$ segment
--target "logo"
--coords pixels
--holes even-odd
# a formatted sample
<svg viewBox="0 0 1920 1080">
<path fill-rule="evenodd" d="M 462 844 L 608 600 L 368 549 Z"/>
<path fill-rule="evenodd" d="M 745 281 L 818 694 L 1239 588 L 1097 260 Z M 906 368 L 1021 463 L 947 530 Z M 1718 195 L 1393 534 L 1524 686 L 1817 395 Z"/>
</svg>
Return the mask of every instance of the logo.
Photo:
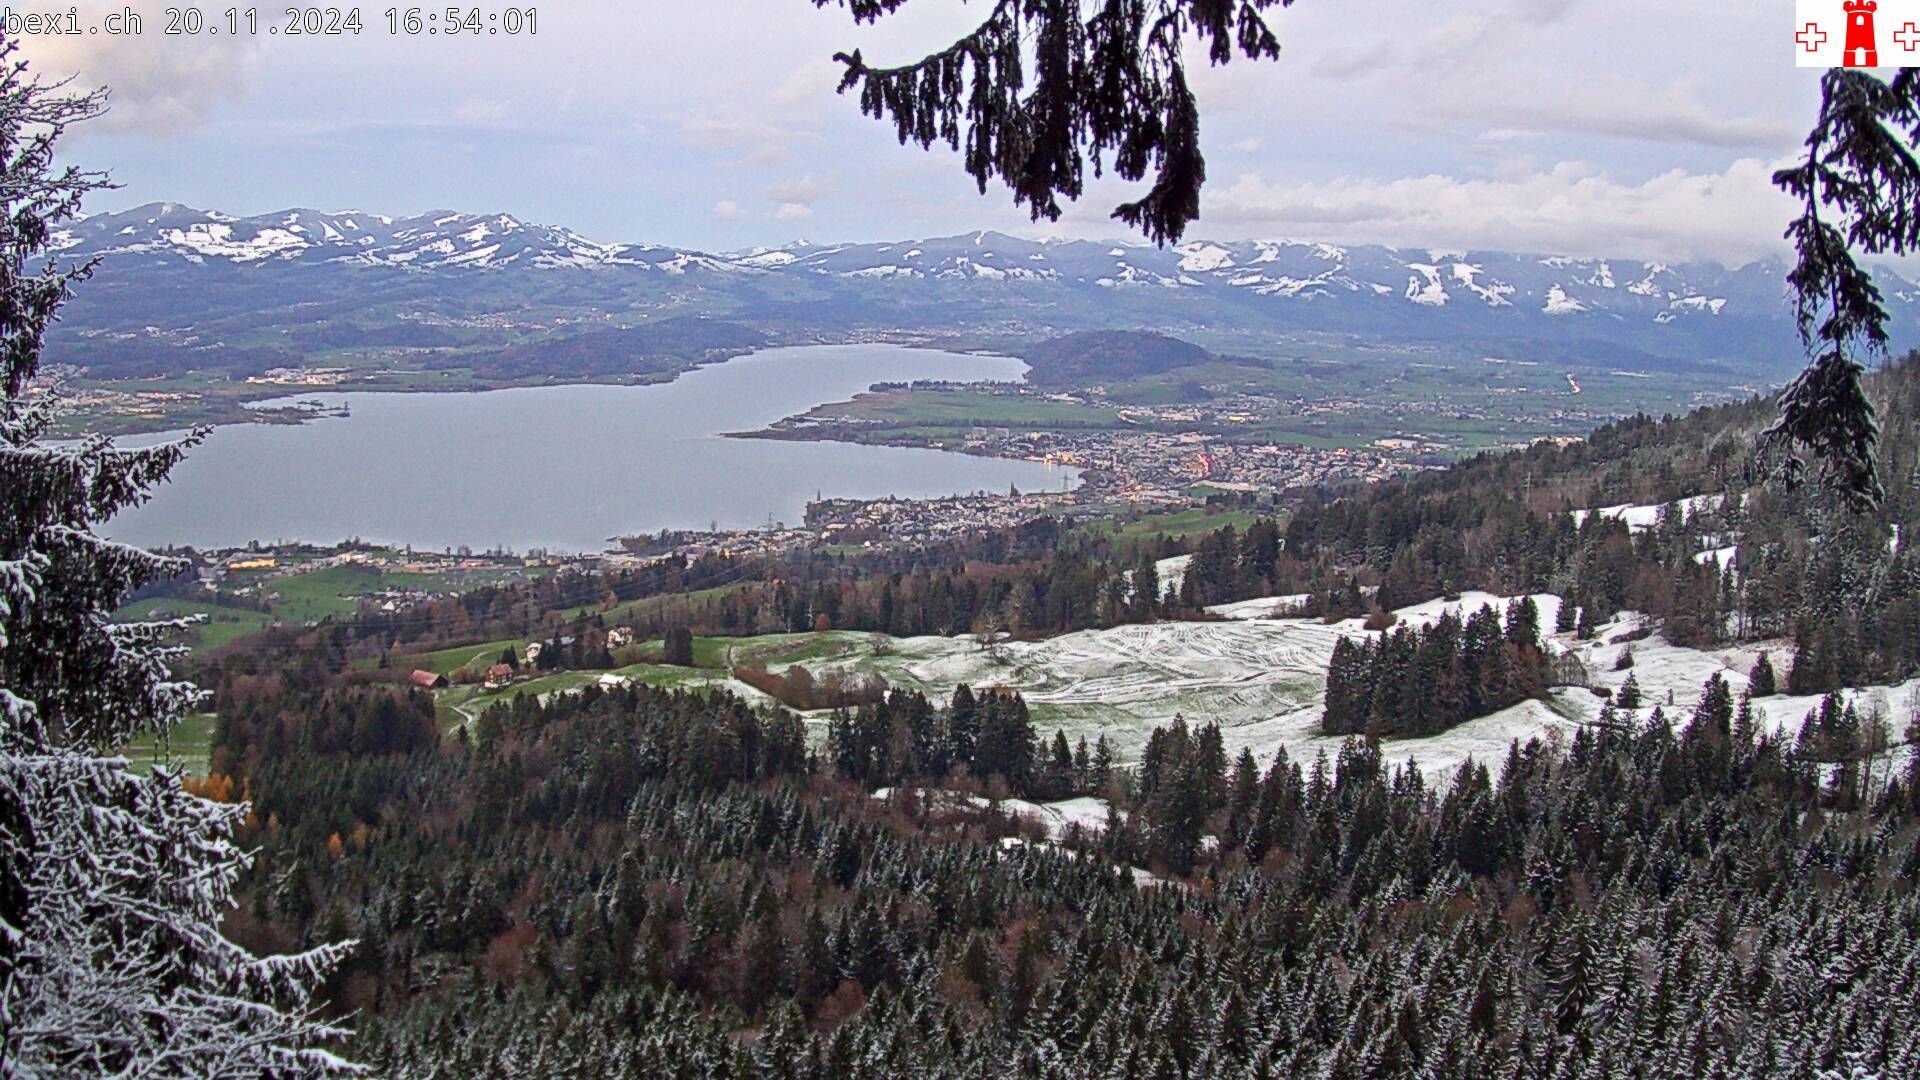
<svg viewBox="0 0 1920 1080">
<path fill-rule="evenodd" d="M 1920 65 L 1920 0 L 1797 0 L 1795 22 L 1791 33 L 1797 67 L 1842 67 L 1865 68 Z"/>
</svg>

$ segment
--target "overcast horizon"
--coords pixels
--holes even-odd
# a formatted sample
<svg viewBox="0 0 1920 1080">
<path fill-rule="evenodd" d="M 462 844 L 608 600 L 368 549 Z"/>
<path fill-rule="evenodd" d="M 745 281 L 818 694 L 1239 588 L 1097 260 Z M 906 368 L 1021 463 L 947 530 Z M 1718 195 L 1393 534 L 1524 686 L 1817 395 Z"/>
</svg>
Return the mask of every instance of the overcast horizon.
<svg viewBox="0 0 1920 1080">
<path fill-rule="evenodd" d="M 1142 188 L 1103 180 L 1058 223 L 1031 222 L 998 184 L 979 195 L 952 152 L 898 146 L 891 126 L 860 115 L 856 101 L 835 94 L 834 51 L 859 47 L 873 63 L 899 63 L 949 43 L 979 19 L 982 7 L 922 0 L 876 27 L 855 28 L 844 11 L 797 0 L 732 0 L 717 18 L 707 5 L 583 1 L 542 10 L 539 37 L 417 40 L 370 32 L 349 40 L 127 38 L 27 38 L 23 50 L 39 72 L 113 87 L 112 113 L 75 133 L 67 159 L 110 171 L 121 188 L 89 203 L 96 214 L 164 200 L 244 216 L 302 206 L 406 216 L 435 209 L 508 214 L 606 240 L 724 251 L 794 242 L 859 243 L 993 230 L 1031 238 L 1132 239 L 1108 213 Z M 1191 239 L 1278 238 L 1737 264 L 1782 253 L 1791 203 L 1768 183 L 1772 169 L 1796 151 L 1817 108 L 1817 72 L 1793 68 L 1786 2 L 1699 11 L 1635 0 L 1464 0 L 1436 18 L 1410 0 L 1368 4 L 1308 3 L 1269 13 L 1284 50 L 1278 62 L 1239 61 L 1195 74 L 1210 178 Z"/>
</svg>

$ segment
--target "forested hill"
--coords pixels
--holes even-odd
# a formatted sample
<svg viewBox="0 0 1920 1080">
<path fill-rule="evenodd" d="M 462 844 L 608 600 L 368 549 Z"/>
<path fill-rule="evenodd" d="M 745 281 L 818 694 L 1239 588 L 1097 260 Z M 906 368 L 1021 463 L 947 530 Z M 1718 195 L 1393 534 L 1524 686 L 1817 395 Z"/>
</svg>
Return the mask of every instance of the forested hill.
<svg viewBox="0 0 1920 1080">
<path fill-rule="evenodd" d="M 1042 386 L 1077 386 L 1102 381 L 1133 379 L 1209 363 L 1216 359 L 1208 350 L 1177 339 L 1144 331 L 1092 331 L 1056 337 L 1033 345 L 1019 353 L 1030 365 L 1029 381 Z"/>
<path fill-rule="evenodd" d="M 594 330 L 554 339 L 468 354 L 448 354 L 429 357 L 425 364 L 431 368 L 470 368 L 479 377 L 504 380 L 519 380 L 546 377 L 562 372 L 571 377 L 592 378 L 638 374 L 673 374 L 702 359 L 744 353 L 767 343 L 765 334 L 737 323 L 688 317 L 669 317 L 635 327 Z"/>
<path fill-rule="evenodd" d="M 1456 466 L 1338 495 L 1322 494 L 1294 510 L 1278 560 L 1234 537 L 1209 536 L 1197 545 L 1181 594 L 1192 607 L 1260 594 L 1312 593 L 1315 613 L 1348 617 L 1477 588 L 1503 596 L 1549 593 L 1566 598 L 1560 630 L 1590 629 L 1628 610 L 1651 617 L 1674 644 L 1699 647 L 1783 638 L 1793 641 L 1793 684 L 1802 693 L 1901 680 L 1920 672 L 1920 559 L 1911 542 L 1920 523 L 1920 357 L 1911 355 L 1868 378 L 1882 430 L 1877 460 L 1889 494 L 1875 513 L 1851 513 L 1818 482 L 1785 483 L 1778 454 L 1765 451 L 1760 437 L 1776 413 L 1768 400 L 1706 409 L 1676 419 L 1638 417 L 1605 426 L 1583 443 L 1477 457 Z"/>
</svg>

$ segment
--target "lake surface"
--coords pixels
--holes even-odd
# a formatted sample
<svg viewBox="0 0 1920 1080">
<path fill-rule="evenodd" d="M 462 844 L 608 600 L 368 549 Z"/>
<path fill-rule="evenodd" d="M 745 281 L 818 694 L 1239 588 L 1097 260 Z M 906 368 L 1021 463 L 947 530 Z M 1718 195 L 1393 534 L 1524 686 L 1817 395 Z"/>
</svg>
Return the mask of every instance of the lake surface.
<svg viewBox="0 0 1920 1080">
<path fill-rule="evenodd" d="M 927 450 L 719 437 L 722 432 L 753 430 L 820 404 L 849 398 L 876 382 L 922 379 L 1017 381 L 1027 368 L 1021 360 L 881 345 L 776 348 L 690 372 L 671 383 L 646 386 L 579 385 L 464 393 L 303 393 L 287 399 L 350 403 L 352 416 L 291 425 L 223 425 L 187 457 L 149 504 L 117 516 L 104 531 L 115 539 L 145 545 L 231 546 L 258 539 L 330 542 L 351 538 L 436 550 L 454 547 L 598 551 L 612 536 L 671 529 L 798 524 L 815 493 L 831 497 L 930 497 L 978 492 L 1057 490 L 1078 478 L 1073 469 Z M 149 444 L 166 438 L 159 435 L 120 440 L 125 445 Z"/>
</svg>

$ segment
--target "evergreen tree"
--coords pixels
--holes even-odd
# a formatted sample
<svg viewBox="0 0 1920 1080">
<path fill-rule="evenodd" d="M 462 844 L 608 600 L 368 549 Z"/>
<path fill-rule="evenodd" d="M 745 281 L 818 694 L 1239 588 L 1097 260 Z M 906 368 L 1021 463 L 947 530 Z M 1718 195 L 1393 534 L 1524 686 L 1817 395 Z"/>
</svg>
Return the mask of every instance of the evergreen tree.
<svg viewBox="0 0 1920 1080">
<path fill-rule="evenodd" d="M 1641 689 L 1634 674 L 1630 672 L 1613 699 L 1613 703 L 1620 708 L 1627 709 L 1639 709 L 1644 701 Z"/>
<path fill-rule="evenodd" d="M 1901 254 L 1920 249 L 1920 173 L 1910 147 L 1920 139 L 1920 68 L 1902 68 L 1887 82 L 1864 70 L 1837 67 L 1823 77 L 1820 115 L 1807 140 L 1805 161 L 1774 173 L 1774 184 L 1803 203 L 1801 213 L 1787 228 L 1799 256 L 1787 279 L 1796 294 L 1799 332 L 1814 362 L 1782 392 L 1780 418 L 1767 434 L 1774 444 L 1806 447 L 1818 457 L 1823 475 L 1851 508 L 1875 507 L 1886 497 L 1875 454 L 1881 430 L 1862 385 L 1859 353 L 1885 353 L 1890 318 L 1878 289 L 1848 248 L 1856 244 L 1871 255 Z"/>
<path fill-rule="evenodd" d="M 40 363 L 45 330 L 91 265 L 47 265 L 54 228 L 76 216 L 83 196 L 104 185 L 99 175 L 54 166 L 55 144 L 69 126 L 99 115 L 101 97 L 69 95 L 30 76 L 10 41 L 0 48 L 0 451 L 0 833 L 0 1025 L 6 1028 L 2 1072 L 11 1077 L 110 1075 L 169 1077 L 318 1076 L 343 1072 L 344 1064 L 316 1046 L 338 1032 L 308 1015 L 311 995 L 343 946 L 259 960 L 221 936 L 219 926 L 250 857 L 232 842 L 247 807 L 206 801 L 183 790 L 178 772 L 163 768 L 138 778 L 120 757 L 100 757 L 138 733 L 165 732 L 200 695 L 167 672 L 180 651 L 162 645 L 169 624 L 116 624 L 107 616 L 133 588 L 178 572 L 179 563 L 100 538 L 93 526 L 145 498 L 199 436 L 147 449 L 121 451 L 99 438 L 60 448 L 42 442 L 56 408 L 52 395 L 25 396 Z"/>
<path fill-rule="evenodd" d="M 953 764 L 974 767 L 980 728 L 977 702 L 971 687 L 962 683 L 956 686 L 948 707 L 947 730 L 950 745 L 948 757 Z"/>
<path fill-rule="evenodd" d="M 665 664 L 687 667 L 693 666 L 695 661 L 693 635 L 687 627 L 677 626 L 668 630 L 663 641 L 663 660 Z"/>
<path fill-rule="evenodd" d="M 1091 762 L 1090 786 L 1097 790 L 1105 788 L 1111 776 L 1114 765 L 1114 755 L 1103 731 L 1097 738 Z"/>
<path fill-rule="evenodd" d="M 1749 677 L 1749 694 L 1755 698 L 1771 696 L 1777 693 L 1776 675 L 1767 653 L 1762 651 L 1751 669 Z"/>
</svg>

